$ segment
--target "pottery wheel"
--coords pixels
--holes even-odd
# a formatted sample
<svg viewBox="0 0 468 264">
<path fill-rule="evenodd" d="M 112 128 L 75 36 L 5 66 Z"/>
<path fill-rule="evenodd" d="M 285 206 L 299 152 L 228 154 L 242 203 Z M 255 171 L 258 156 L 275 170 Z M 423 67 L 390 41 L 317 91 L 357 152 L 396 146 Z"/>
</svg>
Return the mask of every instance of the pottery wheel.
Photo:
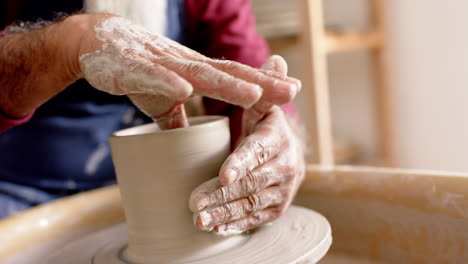
<svg viewBox="0 0 468 264">
<path fill-rule="evenodd" d="M 174 249 L 168 254 L 174 254 L 173 263 L 190 263 L 194 264 L 211 263 L 299 263 L 315 263 L 325 255 L 331 244 L 331 229 L 327 220 L 319 214 L 311 210 L 295 206 L 291 206 L 285 215 L 271 224 L 263 226 L 248 234 L 236 235 L 220 243 L 215 249 L 211 249 L 209 255 L 201 254 L 190 259 L 180 260 L 181 250 Z M 59 263 L 82 264 L 86 263 L 107 264 L 127 264 L 122 253 L 126 249 L 127 239 L 127 228 L 125 224 L 121 223 L 103 229 L 94 233 L 70 242 L 56 249 L 44 263 Z M 211 234 L 215 240 L 220 235 Z M 156 258 L 153 263 L 160 263 Z"/>
</svg>

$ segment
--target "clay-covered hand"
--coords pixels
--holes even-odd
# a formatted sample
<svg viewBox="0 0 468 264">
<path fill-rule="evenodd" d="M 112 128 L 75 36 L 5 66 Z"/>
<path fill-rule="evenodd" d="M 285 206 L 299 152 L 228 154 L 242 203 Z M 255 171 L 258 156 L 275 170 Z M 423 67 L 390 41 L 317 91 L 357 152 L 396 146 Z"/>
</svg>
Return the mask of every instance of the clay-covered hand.
<svg viewBox="0 0 468 264">
<path fill-rule="evenodd" d="M 182 127 L 186 125 L 186 120 L 182 105 L 191 95 L 200 95 L 220 100 L 246 108 L 250 107 L 261 100 L 273 104 L 283 104 L 292 100 L 301 87 L 301 81 L 273 71 L 255 69 L 232 61 L 211 59 L 204 56 L 165 37 L 149 31 L 121 17 L 101 14 L 87 14 L 85 18 L 86 22 L 80 28 L 93 28 L 83 34 L 79 51 L 79 63 L 83 76 L 97 89 L 116 95 L 129 95 L 133 102 L 143 111 L 157 121 L 164 128 Z"/>
<path fill-rule="evenodd" d="M 234 152 L 227 158 L 220 171 L 220 176 L 198 186 L 192 193 L 190 200 L 190 208 L 195 214 L 195 224 L 197 228 L 208 231 L 213 229 L 222 234 L 236 233 L 251 229 L 260 225 L 274 220 L 285 213 L 303 179 L 305 171 L 305 166 L 302 148 L 299 140 L 289 125 L 283 112 L 279 107 L 273 106 L 262 121 L 256 126 L 253 133 L 244 139 Z"/>
<path fill-rule="evenodd" d="M 214 229 L 221 234 L 239 233 L 275 219 L 282 215 L 292 200 L 304 176 L 305 166 L 301 142 L 298 131 L 293 131 L 283 112 L 277 107 L 266 101 L 259 101 L 251 108 L 245 111 L 243 117 L 243 135 L 252 134 L 244 139 L 236 150 L 226 161 L 220 171 L 220 177 L 215 178 L 197 187 L 192 193 L 190 200 L 190 208 L 194 213 L 196 226 L 202 230 L 209 230 Z M 262 68 L 286 75 L 287 71 L 287 64 L 280 56 L 272 56 L 265 63 Z"/>
</svg>

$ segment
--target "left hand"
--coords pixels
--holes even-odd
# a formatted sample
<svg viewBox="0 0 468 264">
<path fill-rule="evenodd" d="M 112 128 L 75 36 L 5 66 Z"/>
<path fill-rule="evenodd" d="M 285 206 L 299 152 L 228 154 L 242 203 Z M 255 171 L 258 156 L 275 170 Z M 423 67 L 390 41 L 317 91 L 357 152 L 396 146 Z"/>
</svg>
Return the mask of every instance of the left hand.
<svg viewBox="0 0 468 264">
<path fill-rule="evenodd" d="M 188 121 L 185 114 L 183 104 L 194 95 L 198 95 L 220 100 L 247 109 L 258 103 L 279 105 L 290 102 L 302 86 L 300 81 L 277 72 L 254 68 L 232 61 L 211 59 L 165 37 L 150 31 L 123 18 L 109 14 L 82 14 L 69 17 L 66 24 L 74 30 L 69 30 L 78 41 L 66 41 L 66 44 L 73 44 L 65 57 L 91 85 L 97 89 L 115 95 L 128 95 L 134 104 L 146 114 L 155 120 L 163 130 L 188 126 Z"/>
<path fill-rule="evenodd" d="M 274 220 L 283 215 L 293 199 L 304 177 L 305 165 L 301 142 L 288 123 L 284 114 L 278 106 L 272 106 L 263 119 L 256 125 L 252 134 L 245 138 L 237 148 L 224 163 L 220 171 L 220 176 L 202 184 L 193 191 L 190 200 L 190 208 L 195 214 L 195 224 L 198 229 L 209 231 L 213 229 L 220 233 L 239 233 L 256 227 L 260 225 Z"/>
</svg>

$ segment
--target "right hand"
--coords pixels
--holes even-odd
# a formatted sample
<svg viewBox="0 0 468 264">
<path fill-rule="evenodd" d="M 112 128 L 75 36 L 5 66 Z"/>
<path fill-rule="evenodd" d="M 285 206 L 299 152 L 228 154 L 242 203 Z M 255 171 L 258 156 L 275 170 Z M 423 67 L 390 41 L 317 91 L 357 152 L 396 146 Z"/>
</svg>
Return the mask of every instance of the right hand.
<svg viewBox="0 0 468 264">
<path fill-rule="evenodd" d="M 301 87 L 300 81 L 277 72 L 252 68 L 233 61 L 210 59 L 163 36 L 151 32 L 121 17 L 105 14 L 87 14 L 74 16 L 87 23 L 80 23 L 83 32 L 77 59 L 84 78 L 97 89 L 116 95 L 128 95 L 140 109 L 155 120 L 164 129 L 187 126 L 187 122 L 182 104 L 193 95 L 200 95 L 248 108 L 259 102 L 278 105 L 287 103 L 293 99 Z"/>
</svg>

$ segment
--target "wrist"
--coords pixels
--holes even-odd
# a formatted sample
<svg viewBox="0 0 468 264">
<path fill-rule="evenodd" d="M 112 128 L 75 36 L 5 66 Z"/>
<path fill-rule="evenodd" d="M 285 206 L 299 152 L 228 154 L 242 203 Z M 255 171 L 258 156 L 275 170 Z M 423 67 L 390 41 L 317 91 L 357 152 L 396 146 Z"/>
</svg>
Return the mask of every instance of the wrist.
<svg viewBox="0 0 468 264">
<path fill-rule="evenodd" d="M 69 17 L 62 22 L 60 26 L 59 35 L 66 36 L 68 38 L 62 38 L 62 55 L 69 71 L 70 76 L 76 78 L 82 78 L 83 74 L 80 64 L 80 57 L 85 54 L 101 49 L 102 43 L 96 37 L 95 26 L 101 21 L 116 15 L 108 14 L 80 14 L 78 15 L 74 15 Z"/>
<path fill-rule="evenodd" d="M 57 27 L 53 34 L 58 44 L 58 53 L 57 51 L 58 60 L 63 68 L 64 78 L 72 82 L 73 82 L 81 78 L 82 74 L 79 62 L 79 58 L 87 35 L 93 31 L 93 27 L 87 18 L 87 15 L 74 15 L 67 18 L 63 21 L 55 25 Z"/>
</svg>

